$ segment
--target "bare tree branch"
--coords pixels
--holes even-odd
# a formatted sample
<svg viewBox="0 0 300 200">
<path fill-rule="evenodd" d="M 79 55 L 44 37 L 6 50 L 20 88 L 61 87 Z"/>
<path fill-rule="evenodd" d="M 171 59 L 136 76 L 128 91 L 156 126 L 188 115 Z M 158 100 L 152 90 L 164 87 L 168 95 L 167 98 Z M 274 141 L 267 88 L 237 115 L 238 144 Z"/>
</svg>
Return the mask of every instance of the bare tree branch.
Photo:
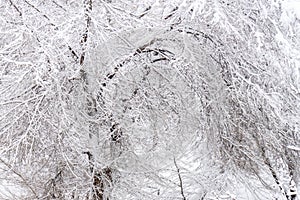
<svg viewBox="0 0 300 200">
<path fill-rule="evenodd" d="M 179 185 L 181 192 L 181 194 L 183 198 L 183 200 L 187 200 L 186 199 L 184 192 L 182 179 L 180 171 L 180 169 L 177 164 L 176 161 L 175 156 L 173 159 L 175 167 L 176 167 L 178 177 L 179 181 Z"/>
</svg>

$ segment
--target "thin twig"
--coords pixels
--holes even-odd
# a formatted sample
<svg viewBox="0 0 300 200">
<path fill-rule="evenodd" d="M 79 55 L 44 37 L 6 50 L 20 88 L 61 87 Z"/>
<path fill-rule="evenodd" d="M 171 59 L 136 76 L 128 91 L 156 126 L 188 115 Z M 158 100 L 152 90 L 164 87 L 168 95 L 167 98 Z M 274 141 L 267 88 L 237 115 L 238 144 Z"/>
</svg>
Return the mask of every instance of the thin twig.
<svg viewBox="0 0 300 200">
<path fill-rule="evenodd" d="M 11 1 L 13 0 L 9 0 L 10 4 L 14 7 L 19 14 L 20 17 L 22 17 L 22 13 L 18 7 Z"/>
<path fill-rule="evenodd" d="M 175 156 L 174 158 L 174 163 L 177 170 L 177 172 L 179 180 L 179 185 L 181 190 L 181 194 L 183 198 L 183 200 L 186 200 L 186 198 L 184 194 L 183 185 L 182 178 L 180 172 L 180 170 L 176 162 Z"/>
<path fill-rule="evenodd" d="M 6 162 L 2 159 L 0 157 L 0 162 L 2 163 L 10 169 L 13 173 L 19 177 L 20 177 L 20 178 L 23 182 L 29 189 L 34 195 L 36 199 L 38 199 L 38 195 L 37 194 L 34 190 L 29 184 L 28 182 L 20 173 L 13 169 L 13 168 L 10 164 Z"/>
<path fill-rule="evenodd" d="M 51 26 L 55 26 L 51 21 L 49 17 L 41 12 L 38 8 L 31 3 L 26 0 L 25 1 L 26 5 L 27 4 L 39 13 L 45 18 L 49 21 Z"/>
</svg>

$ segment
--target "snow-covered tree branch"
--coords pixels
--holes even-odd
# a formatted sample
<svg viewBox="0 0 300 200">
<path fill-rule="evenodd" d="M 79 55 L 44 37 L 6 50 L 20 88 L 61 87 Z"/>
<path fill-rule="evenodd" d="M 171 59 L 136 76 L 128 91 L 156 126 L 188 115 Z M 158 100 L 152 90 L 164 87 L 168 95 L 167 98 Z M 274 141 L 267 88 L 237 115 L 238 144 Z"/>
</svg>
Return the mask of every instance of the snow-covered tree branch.
<svg viewBox="0 0 300 200">
<path fill-rule="evenodd" d="M 155 0 L 143 1 L 105 0 L 97 1 L 87 0 L 77 1 L 67 0 L 33 1 L 2 0 L 0 7 L 0 176 L 0 199 L 88 199 L 92 200 L 137 199 L 184 199 L 188 200 L 209 199 L 297 199 L 300 180 L 299 162 L 300 98 L 300 18 L 299 3 L 295 0 L 275 1 L 255 0 L 251 1 L 207 0 Z"/>
</svg>

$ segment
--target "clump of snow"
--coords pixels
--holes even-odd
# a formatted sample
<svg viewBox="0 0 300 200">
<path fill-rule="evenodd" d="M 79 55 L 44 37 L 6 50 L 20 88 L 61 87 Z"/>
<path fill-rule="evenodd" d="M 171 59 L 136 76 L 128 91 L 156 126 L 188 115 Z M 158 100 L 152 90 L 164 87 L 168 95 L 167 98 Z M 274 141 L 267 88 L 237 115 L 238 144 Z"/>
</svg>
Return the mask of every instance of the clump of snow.
<svg viewBox="0 0 300 200">
<path fill-rule="evenodd" d="M 285 24 L 288 23 L 293 22 L 300 19 L 300 1 L 298 0 L 289 0 L 285 1 L 282 1 L 282 9 L 281 22 Z"/>
<path fill-rule="evenodd" d="M 296 151 L 300 151 L 300 147 L 297 147 L 295 146 L 290 145 L 286 147 L 288 147 L 288 148 Z"/>
</svg>

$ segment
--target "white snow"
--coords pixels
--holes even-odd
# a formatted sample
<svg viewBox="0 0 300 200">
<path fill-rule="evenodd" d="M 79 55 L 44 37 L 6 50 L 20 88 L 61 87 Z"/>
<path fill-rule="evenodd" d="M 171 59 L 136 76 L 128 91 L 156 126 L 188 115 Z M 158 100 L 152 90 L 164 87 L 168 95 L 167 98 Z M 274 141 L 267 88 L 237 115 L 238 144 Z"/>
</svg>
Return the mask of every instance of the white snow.
<svg viewBox="0 0 300 200">
<path fill-rule="evenodd" d="M 288 148 L 296 151 L 300 151 L 300 147 L 296 147 L 296 146 L 289 145 L 289 146 L 286 147 Z"/>
</svg>

